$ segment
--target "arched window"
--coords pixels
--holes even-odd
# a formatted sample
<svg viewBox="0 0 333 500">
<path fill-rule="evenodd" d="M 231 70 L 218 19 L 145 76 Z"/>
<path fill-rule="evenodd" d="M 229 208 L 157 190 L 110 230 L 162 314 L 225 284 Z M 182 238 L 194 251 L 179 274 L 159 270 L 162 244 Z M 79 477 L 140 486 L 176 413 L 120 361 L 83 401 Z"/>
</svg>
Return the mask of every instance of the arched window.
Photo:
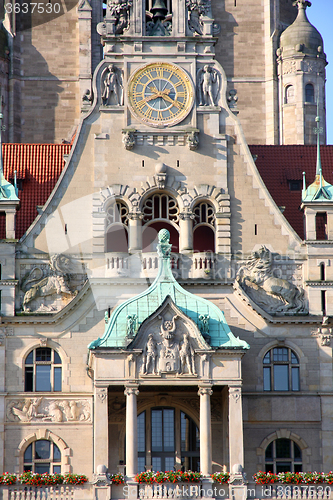
<svg viewBox="0 0 333 500">
<path fill-rule="evenodd" d="M 45 347 L 37 348 L 31 351 L 26 358 L 25 363 L 25 392 L 40 392 L 61 391 L 62 387 L 62 374 L 61 359 L 58 353 L 53 349 Z"/>
<path fill-rule="evenodd" d="M 106 213 L 106 245 L 105 252 L 128 252 L 128 235 L 127 231 L 128 221 L 128 208 L 122 201 L 116 201 L 108 206 Z"/>
<path fill-rule="evenodd" d="M 194 251 L 201 252 L 215 252 L 215 235 L 214 231 L 215 223 L 215 211 L 213 206 L 208 202 L 204 201 L 196 205 L 193 210 L 194 216 L 193 247 Z"/>
<path fill-rule="evenodd" d="M 265 452 L 265 468 L 266 472 L 272 472 L 276 474 L 282 472 L 302 472 L 302 453 L 300 447 L 292 440 L 281 438 L 282 439 L 277 439 L 268 445 Z"/>
<path fill-rule="evenodd" d="M 142 223 L 144 224 L 142 239 L 142 244 L 143 252 L 155 252 L 158 241 L 158 232 L 165 227 L 170 233 L 170 242 L 172 246 L 172 252 L 179 252 L 179 233 L 175 226 L 179 224 L 179 208 L 176 200 L 172 197 L 165 193 L 156 193 L 145 200 L 142 211 L 143 215 Z"/>
<path fill-rule="evenodd" d="M 292 85 L 288 85 L 285 90 L 285 102 L 286 104 L 295 102 L 294 101 L 294 88 Z"/>
<path fill-rule="evenodd" d="M 263 369 L 264 391 L 300 391 L 299 370 L 299 361 L 297 356 L 291 349 L 284 347 L 275 347 L 266 353 L 263 359 Z"/>
<path fill-rule="evenodd" d="M 305 87 L 305 102 L 310 103 L 314 103 L 314 86 L 311 84 L 307 84 Z"/>
<path fill-rule="evenodd" d="M 178 409 L 163 407 L 157 407 L 143 412 L 138 415 L 138 472 L 144 472 L 149 463 L 154 471 L 162 471 L 173 470 L 176 463 L 176 444 L 179 443 L 181 451 L 181 467 L 185 470 L 189 470 L 200 471 L 200 445 L 199 430 L 194 421 L 186 414 Z"/>
<path fill-rule="evenodd" d="M 61 473 L 61 453 L 57 445 L 51 441 L 43 439 L 31 442 L 24 452 L 24 471 L 30 471 L 41 474 L 46 473 Z"/>
</svg>

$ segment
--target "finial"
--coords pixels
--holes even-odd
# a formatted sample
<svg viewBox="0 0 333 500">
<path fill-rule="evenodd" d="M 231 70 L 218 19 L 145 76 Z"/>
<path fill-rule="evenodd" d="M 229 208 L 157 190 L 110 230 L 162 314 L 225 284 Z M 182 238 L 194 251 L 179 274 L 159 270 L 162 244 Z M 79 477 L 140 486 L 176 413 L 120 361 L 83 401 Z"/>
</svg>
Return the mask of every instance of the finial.
<svg viewBox="0 0 333 500">
<path fill-rule="evenodd" d="M 164 228 L 159 231 L 158 235 L 159 243 L 157 246 L 157 251 L 158 255 L 164 259 L 170 259 L 172 245 L 169 243 L 170 239 L 170 234 L 168 230 Z"/>
<path fill-rule="evenodd" d="M 314 128 L 313 131 L 317 136 L 317 160 L 316 171 L 316 175 L 320 175 L 320 181 L 322 186 L 322 169 L 320 151 L 320 135 L 323 131 L 323 127 L 319 126 L 320 119 L 319 112 L 319 91 L 318 89 L 317 104 L 317 115 L 315 119 L 316 123 L 317 123 L 317 127 Z"/>
<path fill-rule="evenodd" d="M 306 190 L 306 173 L 304 170 L 302 174 L 303 176 L 303 192 L 307 191 Z"/>
<path fill-rule="evenodd" d="M 297 6 L 299 10 L 301 9 L 305 9 L 304 10 L 308 7 L 311 7 L 312 4 L 311 3 L 309 0 L 296 0 L 293 2 L 293 6 Z"/>
</svg>

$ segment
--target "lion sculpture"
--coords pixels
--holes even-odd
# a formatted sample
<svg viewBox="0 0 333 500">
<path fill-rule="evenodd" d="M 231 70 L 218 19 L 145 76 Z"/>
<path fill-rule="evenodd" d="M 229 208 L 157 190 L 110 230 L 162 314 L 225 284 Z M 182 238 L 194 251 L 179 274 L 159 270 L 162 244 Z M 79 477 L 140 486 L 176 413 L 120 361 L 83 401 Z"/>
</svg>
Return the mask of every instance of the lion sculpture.
<svg viewBox="0 0 333 500">
<path fill-rule="evenodd" d="M 69 288 L 66 282 L 70 277 L 71 262 L 69 258 L 62 254 L 56 254 L 51 256 L 49 264 L 50 266 L 50 274 L 43 277 L 43 272 L 39 267 L 34 267 L 22 280 L 21 288 L 25 293 L 23 300 L 23 312 L 31 312 L 29 305 L 32 301 L 40 297 L 43 297 L 55 294 L 60 295 L 75 296 L 77 292 L 72 292 Z"/>
<path fill-rule="evenodd" d="M 273 273 L 271 252 L 263 245 L 259 251 L 254 251 L 246 264 L 239 269 L 236 277 L 236 281 L 253 300 L 265 310 L 273 314 L 279 313 L 284 314 L 306 313 L 304 297 L 304 291 L 285 279 L 275 277 Z"/>
</svg>

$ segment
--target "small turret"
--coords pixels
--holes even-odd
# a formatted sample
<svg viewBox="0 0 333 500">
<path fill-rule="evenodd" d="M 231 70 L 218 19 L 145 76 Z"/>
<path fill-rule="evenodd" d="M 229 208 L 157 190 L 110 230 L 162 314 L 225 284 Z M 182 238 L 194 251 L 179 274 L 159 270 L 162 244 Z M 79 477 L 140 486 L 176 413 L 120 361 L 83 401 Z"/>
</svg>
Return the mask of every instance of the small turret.
<svg viewBox="0 0 333 500">
<path fill-rule="evenodd" d="M 298 14 L 296 20 L 282 34 L 280 40 L 280 46 L 277 52 L 278 57 L 277 61 L 278 65 L 280 107 L 280 144 L 315 144 L 316 138 L 312 125 L 314 119 L 316 115 L 315 96 L 318 96 L 319 114 L 322 122 L 326 124 L 325 99 L 325 67 L 327 63 L 323 45 L 323 40 L 319 32 L 309 21 L 306 14 L 306 9 L 312 4 L 307 0 L 295 0 L 294 5 L 298 7 Z M 322 143 L 326 143 L 326 129 L 322 136 Z"/>
</svg>

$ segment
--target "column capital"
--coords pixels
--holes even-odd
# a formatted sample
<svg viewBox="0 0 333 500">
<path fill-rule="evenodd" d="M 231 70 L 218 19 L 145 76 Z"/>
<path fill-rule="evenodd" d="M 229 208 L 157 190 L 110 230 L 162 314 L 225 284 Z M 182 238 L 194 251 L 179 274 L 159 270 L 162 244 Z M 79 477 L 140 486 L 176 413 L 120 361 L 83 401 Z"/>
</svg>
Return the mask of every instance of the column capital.
<svg viewBox="0 0 333 500">
<path fill-rule="evenodd" d="M 129 220 L 142 220 L 143 218 L 143 214 L 140 212 L 128 212 L 128 214 L 127 216 Z"/>
<path fill-rule="evenodd" d="M 208 386 L 204 385 L 206 386 L 199 386 L 198 393 L 199 396 L 207 395 L 212 396 L 213 393 L 212 386 Z"/>
<path fill-rule="evenodd" d="M 97 397 L 101 403 L 104 403 L 106 401 L 108 393 L 108 390 L 109 389 L 101 387 L 103 388 L 98 388 L 96 389 L 96 393 Z"/>
<path fill-rule="evenodd" d="M 133 395 L 138 396 L 139 394 L 139 385 L 137 384 L 133 384 L 129 385 L 126 385 L 125 387 L 124 394 L 127 396 Z"/>
<path fill-rule="evenodd" d="M 241 398 L 242 393 L 241 390 L 241 386 L 229 386 L 229 399 L 231 399 L 231 398 L 237 403 Z"/>
<path fill-rule="evenodd" d="M 179 213 L 179 218 L 182 220 L 186 220 L 190 221 L 195 219 L 195 215 L 192 212 L 188 211 L 184 211 Z"/>
</svg>

